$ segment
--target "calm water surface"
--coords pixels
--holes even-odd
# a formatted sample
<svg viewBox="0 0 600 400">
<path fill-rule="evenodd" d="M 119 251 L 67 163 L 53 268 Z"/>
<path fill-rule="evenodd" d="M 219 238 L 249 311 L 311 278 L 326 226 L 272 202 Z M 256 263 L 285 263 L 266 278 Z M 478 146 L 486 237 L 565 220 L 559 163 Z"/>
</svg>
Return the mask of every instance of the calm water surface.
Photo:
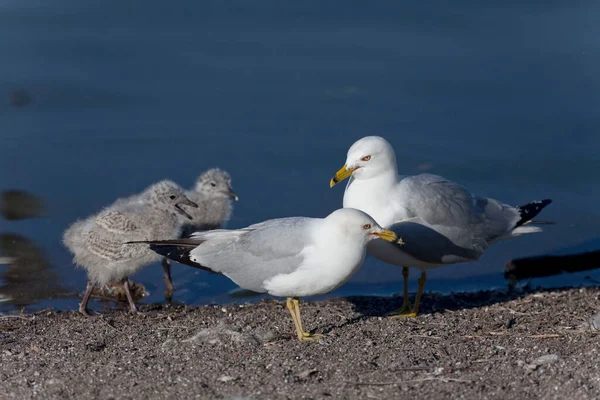
<svg viewBox="0 0 600 400">
<path fill-rule="evenodd" d="M 550 197 L 556 201 L 543 212 L 543 219 L 559 222 L 542 233 L 494 245 L 479 262 L 444 267 L 429 274 L 428 290 L 469 290 L 504 286 L 503 267 L 512 257 L 600 249 L 600 154 L 600 4 L 596 2 L 466 2 L 415 4 L 392 2 L 349 7 L 348 2 L 211 1 L 189 2 L 21 1 L 2 0 L 0 12 L 0 190 L 24 189 L 45 199 L 49 213 L 43 218 L 15 222 L 0 220 L 0 233 L 17 234 L 31 242 L 61 286 L 76 291 L 85 289 L 85 273 L 73 267 L 70 255 L 60 242 L 63 230 L 76 219 L 94 213 L 117 198 L 133 193 L 162 178 L 171 178 L 188 187 L 203 170 L 216 165 L 231 172 L 235 191 L 241 196 L 228 227 L 235 228 L 270 218 L 295 215 L 322 216 L 341 206 L 343 187 L 328 188 L 329 177 L 344 163 L 347 148 L 362 135 L 383 135 L 395 146 L 401 173 L 433 172 L 461 182 L 473 191 L 514 204 Z M 174 268 L 175 300 L 193 304 L 234 301 L 226 294 L 236 286 L 227 279 L 176 264 Z M 331 294 L 390 294 L 400 291 L 401 270 L 368 257 L 363 268 L 348 285 Z M 146 302 L 162 302 L 162 270 L 157 264 L 132 277 L 150 289 Z M 538 285 L 581 284 L 587 274 L 600 280 L 599 272 L 536 280 Z M 33 299 L 34 307 L 76 308 L 77 298 L 57 300 Z M 32 102 L 19 108 L 11 104 L 11 93 L 26 90 Z M 0 265 L 0 286 L 10 284 L 7 265 Z"/>
</svg>

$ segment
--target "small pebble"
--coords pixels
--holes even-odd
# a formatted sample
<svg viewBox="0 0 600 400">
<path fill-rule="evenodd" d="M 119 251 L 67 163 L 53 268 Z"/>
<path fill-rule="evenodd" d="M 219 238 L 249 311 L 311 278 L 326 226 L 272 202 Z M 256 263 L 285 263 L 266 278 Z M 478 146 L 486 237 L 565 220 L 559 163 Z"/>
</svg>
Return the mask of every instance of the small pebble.
<svg viewBox="0 0 600 400">
<path fill-rule="evenodd" d="M 525 367 L 528 372 L 532 372 L 536 370 L 542 365 L 550 364 L 555 362 L 559 360 L 560 356 L 556 354 L 548 354 L 537 358 L 527 365 Z"/>
<path fill-rule="evenodd" d="M 533 361 L 533 363 L 541 365 L 546 364 L 552 363 L 558 361 L 560 358 L 560 356 L 556 354 L 548 354 L 543 356 L 542 356 Z"/>
<path fill-rule="evenodd" d="M 318 370 L 316 369 L 308 369 L 298 374 L 297 377 L 301 379 L 305 379 L 314 374 L 318 372 Z"/>
<path fill-rule="evenodd" d="M 590 321 L 590 328 L 595 331 L 600 331 L 600 313 L 599 311 Z"/>
</svg>

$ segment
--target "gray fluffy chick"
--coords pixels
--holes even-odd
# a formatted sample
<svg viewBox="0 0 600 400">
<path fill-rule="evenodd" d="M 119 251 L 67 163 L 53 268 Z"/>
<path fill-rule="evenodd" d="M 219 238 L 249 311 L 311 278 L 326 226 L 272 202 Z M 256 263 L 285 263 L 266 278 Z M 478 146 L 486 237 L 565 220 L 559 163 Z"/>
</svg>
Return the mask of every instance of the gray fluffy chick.
<svg viewBox="0 0 600 400">
<path fill-rule="evenodd" d="M 203 173 L 198 177 L 194 189 L 185 192 L 187 197 L 198 205 L 197 209 L 190 210 L 189 212 L 192 217 L 192 221 L 185 221 L 184 225 L 182 229 L 181 237 L 187 237 L 195 232 L 222 228 L 230 218 L 232 213 L 232 199 L 239 200 L 238 196 L 233 192 L 229 173 L 218 168 L 211 168 Z M 170 302 L 174 289 L 171 277 L 170 262 L 167 258 L 163 258 L 163 267 L 166 287 L 165 298 Z"/>
<path fill-rule="evenodd" d="M 112 280 L 122 280 L 129 303 L 131 312 L 136 313 L 137 309 L 130 293 L 128 277 L 145 266 L 160 260 L 147 246 L 125 244 L 130 241 L 154 239 L 166 237 L 178 238 L 184 221 L 192 218 L 181 206 L 197 207 L 197 205 L 186 197 L 182 189 L 172 181 L 164 180 L 152 185 L 139 195 L 129 197 L 127 201 L 118 200 L 114 204 L 97 214 L 75 222 L 64 232 L 63 243 L 74 255 L 74 264 L 86 269 L 88 274 L 88 285 L 83 299 L 79 307 L 81 313 L 89 315 L 86 307 L 95 285 L 102 285 Z"/>
</svg>

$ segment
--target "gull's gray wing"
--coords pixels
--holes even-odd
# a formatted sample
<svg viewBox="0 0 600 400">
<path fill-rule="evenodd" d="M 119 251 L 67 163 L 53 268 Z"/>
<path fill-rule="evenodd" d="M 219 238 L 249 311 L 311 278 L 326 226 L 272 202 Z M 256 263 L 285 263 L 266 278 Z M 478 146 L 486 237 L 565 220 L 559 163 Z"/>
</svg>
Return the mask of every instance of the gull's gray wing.
<svg viewBox="0 0 600 400">
<path fill-rule="evenodd" d="M 449 264 L 476 260 L 484 253 L 482 248 L 463 247 L 456 244 L 447 237 L 452 235 L 444 226 L 438 226 L 436 230 L 431 227 L 418 218 L 413 218 L 391 225 L 388 229 L 392 230 L 403 240 L 404 244 L 400 245 L 392 244 L 402 251 L 423 262 L 433 264 Z"/>
<path fill-rule="evenodd" d="M 416 176 L 408 177 L 401 180 L 398 189 L 405 206 L 414 216 L 419 218 L 421 223 L 436 231 L 458 247 L 481 252 L 493 241 L 502 237 L 515 228 L 520 218 L 518 209 L 498 202 L 492 199 L 475 196 L 462 186 L 437 175 L 422 174 Z M 436 241 L 439 246 L 443 243 Z"/>
<path fill-rule="evenodd" d="M 193 234 L 194 239 L 207 239 L 190 253 L 190 259 L 228 277 L 242 288 L 258 292 L 264 292 L 264 282 L 277 275 L 290 273 L 296 270 L 304 259 L 302 252 L 311 241 L 309 229 L 319 220 L 309 218 L 296 217 L 271 220 L 256 224 L 240 230 L 220 230 Z"/>
</svg>

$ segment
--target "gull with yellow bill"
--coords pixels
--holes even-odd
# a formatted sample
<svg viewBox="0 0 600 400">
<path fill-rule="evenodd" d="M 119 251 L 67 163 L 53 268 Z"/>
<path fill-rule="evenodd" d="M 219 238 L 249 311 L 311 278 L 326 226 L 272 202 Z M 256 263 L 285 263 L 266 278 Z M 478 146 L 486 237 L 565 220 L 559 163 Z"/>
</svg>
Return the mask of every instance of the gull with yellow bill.
<svg viewBox="0 0 600 400">
<path fill-rule="evenodd" d="M 400 176 L 397 169 L 395 151 L 383 137 L 369 136 L 356 141 L 348 151 L 345 165 L 331 178 L 330 187 L 345 179 L 350 178 L 344 193 L 343 207 L 359 209 L 373 217 L 378 224 L 394 232 L 406 241 L 406 245 L 401 247 L 392 243 L 376 240 L 369 243 L 366 251 L 384 262 L 403 267 L 404 287 L 403 307 L 396 311 L 396 316 L 416 316 L 426 279 L 426 271 L 443 265 L 477 260 L 489 245 L 504 239 L 541 231 L 539 227 L 530 226 L 532 220 L 551 200 L 535 201 L 522 206 L 515 207 L 501 203 L 493 199 L 474 195 L 461 185 L 436 175 L 424 174 L 413 176 Z M 408 266 L 418 267 L 422 272 L 413 310 L 408 299 Z"/>
<path fill-rule="evenodd" d="M 321 335 L 311 334 L 304 330 L 300 316 L 299 297 L 318 295 L 330 292 L 344 284 L 357 271 L 364 261 L 367 244 L 374 239 L 397 243 L 402 243 L 394 232 L 381 228 L 370 216 L 359 210 L 346 208 L 337 210 L 324 218 L 293 217 L 269 220 L 240 229 L 230 230 L 221 229 L 194 233 L 189 239 L 140 242 L 149 243 L 152 250 L 173 260 L 198 268 L 225 275 L 242 288 L 261 293 L 268 293 L 275 296 L 287 297 L 287 307 L 290 311 L 299 341 L 316 341 Z"/>
</svg>

